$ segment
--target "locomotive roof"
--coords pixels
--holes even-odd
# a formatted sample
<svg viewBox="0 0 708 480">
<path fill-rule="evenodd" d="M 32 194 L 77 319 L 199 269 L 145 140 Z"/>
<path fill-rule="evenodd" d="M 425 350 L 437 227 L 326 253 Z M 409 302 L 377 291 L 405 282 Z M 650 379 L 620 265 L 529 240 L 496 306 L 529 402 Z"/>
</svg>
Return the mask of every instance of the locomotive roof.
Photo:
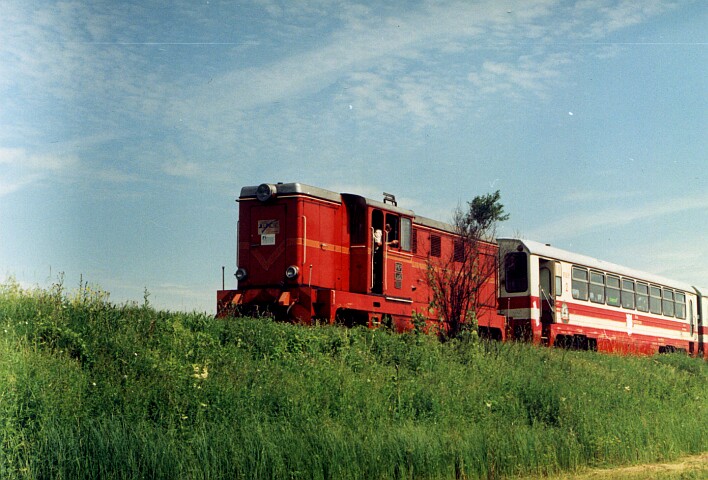
<svg viewBox="0 0 708 480">
<path fill-rule="evenodd" d="M 341 199 L 339 194 L 328 190 L 300 183 L 276 183 L 278 184 L 271 184 L 276 187 L 277 195 L 290 195 L 299 194 L 311 196 L 339 203 Z M 239 198 L 256 198 L 256 192 L 258 188 L 258 184 L 254 186 L 246 186 L 242 187 Z"/>
<path fill-rule="evenodd" d="M 412 210 L 402 208 L 386 203 L 361 196 L 356 194 L 340 193 L 301 183 L 278 183 L 273 184 L 276 188 L 277 195 L 281 196 L 286 195 L 295 195 L 297 194 L 310 196 L 339 203 L 342 201 L 341 195 L 350 195 L 358 197 L 364 201 L 366 205 L 414 218 L 416 223 L 425 226 L 449 232 L 454 232 L 454 227 L 444 222 L 439 221 L 416 215 Z M 242 187 L 239 199 L 256 198 L 257 185 Z"/>
<path fill-rule="evenodd" d="M 413 218 L 416 224 L 452 233 L 456 233 L 453 226 L 444 222 L 416 215 L 414 211 L 402 208 L 389 204 L 353 194 L 344 193 L 341 195 L 352 195 L 363 199 L 366 205 L 385 210 L 390 211 Z"/>
<path fill-rule="evenodd" d="M 366 205 L 376 208 L 396 213 L 413 218 L 415 223 L 419 225 L 451 233 L 456 233 L 455 227 L 448 223 L 417 215 L 411 210 L 398 207 L 391 204 L 375 200 L 356 194 L 344 193 L 340 193 L 301 183 L 281 183 L 271 184 L 276 187 L 277 196 L 292 195 L 305 195 L 330 201 L 340 203 L 343 195 L 348 195 L 361 198 Z M 242 187 L 239 198 L 240 199 L 256 198 L 257 185 Z"/>
<path fill-rule="evenodd" d="M 670 287 L 688 292 L 692 292 L 696 290 L 688 284 L 609 262 L 597 259 L 596 258 L 568 251 L 535 241 L 513 238 L 499 238 L 498 241 L 500 245 L 504 242 L 514 242 L 523 244 L 531 254 L 550 259 L 560 260 L 586 267 L 633 278 L 638 280 Z"/>
</svg>

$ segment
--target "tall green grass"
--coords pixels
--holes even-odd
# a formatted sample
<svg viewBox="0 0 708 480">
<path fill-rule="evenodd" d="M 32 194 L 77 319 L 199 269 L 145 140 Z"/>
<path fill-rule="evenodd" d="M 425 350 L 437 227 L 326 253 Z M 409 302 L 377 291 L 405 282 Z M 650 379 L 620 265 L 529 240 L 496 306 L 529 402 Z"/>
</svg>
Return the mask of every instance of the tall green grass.
<svg viewBox="0 0 708 480">
<path fill-rule="evenodd" d="M 214 319 L 205 315 L 157 311 L 149 305 L 147 293 L 142 304 L 113 305 L 105 292 L 84 286 L 68 294 L 60 281 L 49 290 L 26 291 L 11 283 L 0 287 L 0 478 L 170 478 L 344 478 L 488 478 L 573 471 L 583 467 L 664 460 L 708 450 L 708 404 L 705 387 L 708 374 L 706 362 L 683 356 L 621 357 L 534 347 L 528 345 L 454 341 L 441 344 L 432 336 L 326 326 L 312 328 L 271 322 L 266 319 Z"/>
</svg>

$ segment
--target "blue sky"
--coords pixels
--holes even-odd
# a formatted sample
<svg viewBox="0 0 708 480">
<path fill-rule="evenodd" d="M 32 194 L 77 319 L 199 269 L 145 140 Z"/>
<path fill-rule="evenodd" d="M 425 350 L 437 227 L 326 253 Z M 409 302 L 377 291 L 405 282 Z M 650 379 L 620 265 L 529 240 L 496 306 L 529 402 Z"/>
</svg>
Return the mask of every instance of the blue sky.
<svg viewBox="0 0 708 480">
<path fill-rule="evenodd" d="M 173 310 L 214 310 L 215 290 L 221 287 L 221 265 L 226 265 L 228 287 L 234 285 L 236 199 L 242 185 L 291 180 L 380 199 L 382 191 L 396 193 L 400 205 L 429 217 L 448 221 L 457 204 L 498 189 L 511 219 L 499 228 L 500 236 L 518 235 L 693 284 L 708 285 L 708 12 L 705 1 L 630 0 L 409 2 L 261 1 L 209 2 L 0 2 L 0 278 L 13 276 L 24 285 L 50 285 L 62 271 L 68 288 L 78 287 L 80 278 L 111 292 L 113 301 L 141 300 L 146 287 L 155 305 Z"/>
</svg>

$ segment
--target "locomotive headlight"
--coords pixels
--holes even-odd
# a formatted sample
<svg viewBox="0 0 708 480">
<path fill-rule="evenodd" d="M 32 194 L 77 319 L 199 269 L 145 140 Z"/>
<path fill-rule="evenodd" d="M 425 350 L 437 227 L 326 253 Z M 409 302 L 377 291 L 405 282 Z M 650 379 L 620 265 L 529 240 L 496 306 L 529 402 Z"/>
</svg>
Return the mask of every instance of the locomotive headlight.
<svg viewBox="0 0 708 480">
<path fill-rule="evenodd" d="M 277 191 L 276 185 L 263 183 L 258 186 L 256 190 L 256 197 L 259 201 L 263 202 L 267 201 L 276 195 Z"/>
<path fill-rule="evenodd" d="M 238 281 L 242 281 L 246 279 L 248 275 L 246 270 L 243 268 L 238 268 L 235 274 L 235 276 Z"/>
<path fill-rule="evenodd" d="M 298 276 L 299 272 L 299 268 L 296 266 L 292 265 L 287 268 L 285 272 L 285 275 L 287 279 L 292 280 L 296 278 Z"/>
</svg>

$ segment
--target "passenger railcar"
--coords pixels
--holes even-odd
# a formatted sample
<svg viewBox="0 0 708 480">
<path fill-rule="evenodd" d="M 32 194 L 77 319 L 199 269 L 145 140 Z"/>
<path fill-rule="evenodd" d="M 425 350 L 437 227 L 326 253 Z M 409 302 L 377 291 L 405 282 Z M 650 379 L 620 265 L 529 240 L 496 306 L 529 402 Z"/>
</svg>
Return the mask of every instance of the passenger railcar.
<svg viewBox="0 0 708 480">
<path fill-rule="evenodd" d="M 427 279 L 427 267 L 453 254 L 456 237 L 453 226 L 417 215 L 412 211 L 398 207 L 394 197 L 386 194 L 383 202 L 348 193 L 339 193 L 299 183 L 279 183 L 243 187 L 239 197 L 239 220 L 237 228 L 237 289 L 217 291 L 217 315 L 248 314 L 271 314 L 277 318 L 309 324 L 316 320 L 332 323 L 376 325 L 388 320 L 399 331 L 412 328 L 412 315 L 417 312 L 434 324 L 437 316 L 430 307 L 431 293 Z M 504 317 L 497 313 L 497 268 L 481 289 L 477 317 L 482 333 L 501 340 L 504 336 Z M 484 261 L 497 262 L 497 246 L 493 243 L 483 243 Z"/>
<path fill-rule="evenodd" d="M 706 350 L 706 332 L 704 321 L 708 312 L 707 299 L 699 290 L 682 283 L 566 251 L 533 241 L 498 238 L 500 258 L 499 310 L 505 317 L 511 338 L 530 340 L 537 343 L 613 352 L 653 354 L 659 352 L 685 351 L 694 354 L 704 354 Z"/>
</svg>

